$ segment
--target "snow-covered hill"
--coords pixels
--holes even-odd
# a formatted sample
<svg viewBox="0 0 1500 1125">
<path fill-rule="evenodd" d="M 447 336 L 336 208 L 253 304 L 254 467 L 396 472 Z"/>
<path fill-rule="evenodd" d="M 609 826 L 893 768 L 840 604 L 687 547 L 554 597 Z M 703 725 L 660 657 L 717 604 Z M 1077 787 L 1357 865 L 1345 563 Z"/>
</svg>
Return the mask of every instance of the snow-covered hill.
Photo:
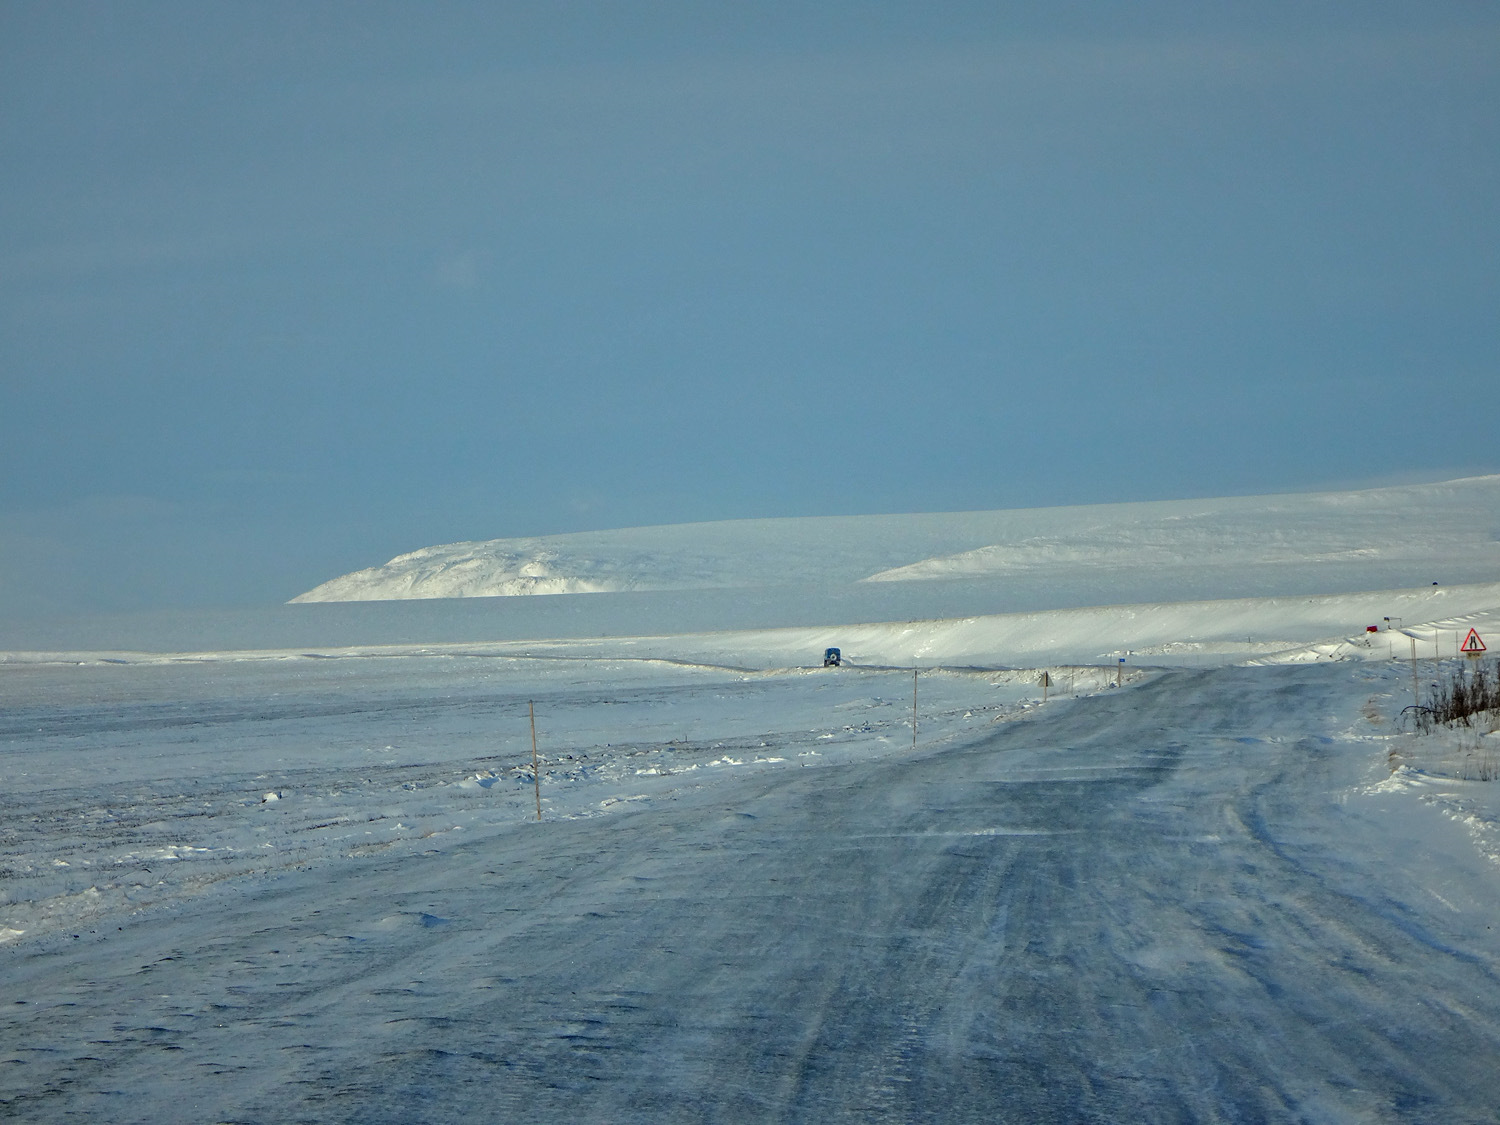
<svg viewBox="0 0 1500 1125">
<path fill-rule="evenodd" d="M 295 602 L 359 601 L 606 592 L 961 580 L 972 582 L 1042 581 L 1056 592 L 1050 604 L 1109 604 L 1112 584 L 1131 583 L 1131 599 L 1175 600 L 1182 583 L 1190 579 L 1195 597 L 1235 597 L 1249 593 L 1308 592 L 1327 573 L 1326 592 L 1500 580 L 1500 475 L 1438 483 L 1353 491 L 981 512 L 728 521 L 458 543 L 425 548 L 332 580 L 291 599 Z"/>
</svg>

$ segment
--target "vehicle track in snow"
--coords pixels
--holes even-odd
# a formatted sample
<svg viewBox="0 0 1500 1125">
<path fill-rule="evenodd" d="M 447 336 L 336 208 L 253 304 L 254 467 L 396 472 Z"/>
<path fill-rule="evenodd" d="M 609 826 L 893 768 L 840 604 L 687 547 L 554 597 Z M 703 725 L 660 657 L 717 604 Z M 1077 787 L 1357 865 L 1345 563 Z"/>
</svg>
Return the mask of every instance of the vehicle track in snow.
<svg viewBox="0 0 1500 1125">
<path fill-rule="evenodd" d="M 1449 914 L 1420 900 L 1420 861 L 1370 812 L 1343 800 L 1373 748 L 1343 736 L 1363 698 L 1350 666 L 1176 673 L 931 751 L 833 767 L 748 774 L 730 784 L 604 818 L 548 822 L 418 853 L 290 871 L 252 887 L 225 886 L 172 912 L 134 922 L 105 943 L 54 943 L 10 964 L 26 1005 L 5 1006 L 0 1091 L 17 1119 L 313 1121 L 603 1120 L 616 1121 L 1495 1121 L 1500 1097 L 1500 994 L 1495 941 L 1475 914 Z"/>
</svg>

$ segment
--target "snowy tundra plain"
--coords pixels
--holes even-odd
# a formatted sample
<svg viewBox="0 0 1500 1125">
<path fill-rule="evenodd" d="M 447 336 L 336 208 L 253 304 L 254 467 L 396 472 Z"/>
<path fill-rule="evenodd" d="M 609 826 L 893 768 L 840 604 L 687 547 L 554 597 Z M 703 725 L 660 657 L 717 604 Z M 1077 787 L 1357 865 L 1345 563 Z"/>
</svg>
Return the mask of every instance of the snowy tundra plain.
<svg viewBox="0 0 1500 1125">
<path fill-rule="evenodd" d="M 413 577 L 403 603 L 296 604 L 256 614 L 61 623 L 0 637 L 0 1104 L 7 1119 L 138 1121 L 1500 1121 L 1500 781 L 1500 736 L 1478 727 L 1418 736 L 1401 712 L 1435 678 L 1472 665 L 1457 650 L 1468 631 L 1500 639 L 1500 477 L 1366 492 L 942 517 L 888 517 L 598 533 L 586 552 L 529 540 L 430 549 L 522 569 L 547 553 L 550 577 L 615 583 L 548 596 L 430 596 Z M 334 592 L 384 597 L 368 575 Z M 826 645 L 843 648 L 845 667 L 819 667 Z"/>
</svg>

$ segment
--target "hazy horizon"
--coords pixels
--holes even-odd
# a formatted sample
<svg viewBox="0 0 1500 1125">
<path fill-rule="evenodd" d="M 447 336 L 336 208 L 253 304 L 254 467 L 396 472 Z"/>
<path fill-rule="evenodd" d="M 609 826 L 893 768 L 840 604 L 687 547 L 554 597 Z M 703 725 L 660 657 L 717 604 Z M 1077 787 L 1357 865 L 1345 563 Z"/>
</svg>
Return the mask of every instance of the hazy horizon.
<svg viewBox="0 0 1500 1125">
<path fill-rule="evenodd" d="M 1 1 L 0 5 L 0 618 L 277 603 L 337 575 L 436 543 L 739 518 L 986 510 L 1328 490 L 1500 472 L 1494 363 L 1500 332 L 1500 10 L 1479 3 L 1262 5 L 1251 11 L 1180 3 L 1021 5 L 824 5 L 562 4 L 339 5 L 149 3 L 128 8 Z"/>
</svg>

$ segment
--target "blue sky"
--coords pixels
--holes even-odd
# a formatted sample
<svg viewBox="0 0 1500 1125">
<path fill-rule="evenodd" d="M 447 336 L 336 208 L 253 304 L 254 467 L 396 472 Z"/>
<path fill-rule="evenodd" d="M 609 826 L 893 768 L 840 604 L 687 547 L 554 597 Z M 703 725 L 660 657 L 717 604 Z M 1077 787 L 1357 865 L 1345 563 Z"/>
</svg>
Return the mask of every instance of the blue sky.
<svg viewBox="0 0 1500 1125">
<path fill-rule="evenodd" d="M 1491 3 L 998 3 L 98 4 L 0 3 L 0 616 L 280 601 L 334 575 L 434 542 L 721 518 L 973 509 L 1295 490 L 1500 471 L 1500 9 Z"/>
</svg>

